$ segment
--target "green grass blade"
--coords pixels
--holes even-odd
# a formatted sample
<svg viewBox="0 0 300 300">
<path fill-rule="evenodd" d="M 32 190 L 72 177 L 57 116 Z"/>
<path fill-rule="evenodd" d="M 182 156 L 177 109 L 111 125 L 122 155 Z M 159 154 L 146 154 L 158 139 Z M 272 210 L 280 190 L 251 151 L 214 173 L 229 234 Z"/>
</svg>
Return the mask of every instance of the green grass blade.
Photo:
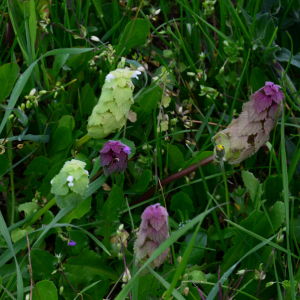
<svg viewBox="0 0 300 300">
<path fill-rule="evenodd" d="M 17 279 L 17 299 L 19 300 L 23 300 L 24 288 L 23 281 L 19 265 L 17 261 L 16 256 L 12 242 L 10 236 L 9 232 L 4 219 L 1 212 L 0 213 L 0 230 L 4 238 L 13 257 L 15 262 L 16 267 Z"/>
</svg>

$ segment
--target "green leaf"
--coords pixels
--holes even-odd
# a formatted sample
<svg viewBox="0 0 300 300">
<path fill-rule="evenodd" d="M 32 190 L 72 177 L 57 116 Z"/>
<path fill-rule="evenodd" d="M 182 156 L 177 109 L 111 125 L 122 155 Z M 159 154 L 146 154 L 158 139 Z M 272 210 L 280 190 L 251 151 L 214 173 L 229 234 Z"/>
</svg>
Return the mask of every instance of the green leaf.
<svg viewBox="0 0 300 300">
<path fill-rule="evenodd" d="M 35 212 L 39 207 L 39 205 L 35 202 L 28 202 L 26 203 L 20 204 L 18 208 L 19 212 L 20 212 L 24 211 L 25 215 L 25 217 L 27 217 Z"/>
<path fill-rule="evenodd" d="M 44 176 L 49 172 L 50 162 L 48 159 L 43 156 L 39 156 L 35 158 L 34 158 L 27 168 L 24 173 L 24 175 L 27 175 L 34 174 L 36 178 L 38 178 Z"/>
<path fill-rule="evenodd" d="M 265 82 L 269 80 L 268 79 L 266 75 L 264 70 L 260 69 L 262 68 L 254 67 L 256 68 L 253 68 L 250 76 L 250 80 L 252 91 L 254 92 L 263 87 L 264 85 L 265 87 Z"/>
<path fill-rule="evenodd" d="M 36 280 L 46 279 L 50 279 L 54 277 L 51 273 L 55 270 L 58 263 L 58 259 L 50 254 L 48 251 L 46 251 L 39 249 L 32 249 L 31 252 L 32 269 L 34 278 Z"/>
<path fill-rule="evenodd" d="M 35 0 L 30 0 L 30 5 L 29 22 L 30 39 L 32 50 L 32 55 L 34 55 L 34 53 L 37 31 L 38 30 L 37 27 L 36 13 Z"/>
<path fill-rule="evenodd" d="M 269 176 L 264 183 L 264 189 L 265 193 L 264 195 L 267 200 L 265 203 L 265 204 L 268 208 L 272 206 L 279 200 L 280 200 L 282 191 L 283 190 L 282 177 L 281 175 L 272 175 L 274 176 Z"/>
<path fill-rule="evenodd" d="M 57 288 L 56 287 L 53 282 L 46 280 L 44 280 L 37 283 L 36 286 L 39 296 L 37 294 L 35 289 L 33 289 L 33 295 L 32 299 L 35 300 L 58 300 Z"/>
<path fill-rule="evenodd" d="M 247 171 L 242 171 L 242 178 L 246 188 L 249 189 L 250 196 L 252 201 L 256 201 L 255 200 L 257 196 L 259 200 L 260 199 L 263 191 L 262 190 L 262 184 L 259 183 L 258 179 L 255 178 L 253 174 Z"/>
<path fill-rule="evenodd" d="M 82 219 L 80 218 L 86 214 L 86 213 L 90 211 L 92 197 L 88 197 L 81 203 L 71 211 L 64 217 L 62 218 L 60 222 L 63 223 L 71 223 L 72 220 L 77 219 Z"/>
<path fill-rule="evenodd" d="M 158 86 L 156 86 L 146 90 L 143 94 L 141 94 L 135 99 L 135 103 L 138 103 L 139 107 L 133 106 L 135 105 L 132 106 L 133 110 L 137 113 L 137 120 L 134 124 L 136 126 L 145 122 L 146 122 L 147 118 L 146 117 L 150 114 L 157 104 L 157 102 L 161 99 L 162 89 Z"/>
<path fill-rule="evenodd" d="M 176 212 L 179 210 L 180 210 L 184 215 L 186 210 L 189 214 L 195 211 L 192 200 L 190 198 L 186 193 L 180 191 L 180 192 L 176 194 L 172 197 L 171 202 L 170 209 Z"/>
<path fill-rule="evenodd" d="M 138 179 L 138 182 L 131 187 L 131 188 L 126 191 L 126 193 L 144 193 L 148 186 L 151 181 L 152 176 L 152 172 L 149 170 L 145 170 L 142 174 Z"/>
<path fill-rule="evenodd" d="M 18 228 L 12 231 L 11 234 L 11 238 L 14 243 L 15 243 L 22 238 L 28 234 L 34 231 L 35 230 L 31 227 L 29 225 L 26 229 L 22 229 Z"/>
<path fill-rule="evenodd" d="M 72 134 L 71 129 L 65 126 L 59 126 L 55 131 L 53 137 L 53 142 L 51 150 L 52 150 L 52 153 L 55 153 L 66 148 L 71 144 L 72 140 Z"/>
<path fill-rule="evenodd" d="M 1 84 L 0 95 L 0 103 L 9 96 L 13 88 L 15 82 L 19 74 L 20 69 L 17 63 L 9 63 L 2 65 L 0 68 L 0 80 Z"/>
<path fill-rule="evenodd" d="M 200 249 L 196 247 L 205 247 L 207 244 L 207 234 L 201 232 L 197 234 L 195 242 L 193 246 L 195 246 L 194 247 L 191 252 L 187 261 L 187 265 L 185 266 L 189 267 L 193 266 L 197 264 L 200 265 L 202 258 L 203 260 L 204 254 L 204 249 Z M 191 241 L 193 234 L 193 233 L 188 235 L 187 236 L 184 242 L 187 245 L 181 245 L 180 248 L 180 255 L 183 256 L 187 248 Z"/>
<path fill-rule="evenodd" d="M 0 176 L 1 176 L 7 173 L 8 168 L 9 166 L 9 162 L 4 154 L 0 154 L 0 166 L 1 164 L 0 172 Z"/>
<path fill-rule="evenodd" d="M 126 26 L 123 34 L 121 37 L 116 53 L 118 55 L 122 53 L 122 55 L 124 55 L 128 53 L 130 49 L 134 47 L 134 46 L 141 45 L 145 42 L 147 37 L 149 34 L 149 26 L 147 21 L 143 19 L 134 19 L 129 22 L 128 22 Z"/>
<path fill-rule="evenodd" d="M 89 246 L 89 240 L 87 236 L 84 232 L 76 230 L 73 230 L 69 232 L 69 237 L 72 241 L 76 242 L 76 245 L 74 246 L 68 246 L 68 251 L 70 256 L 78 256 L 83 250 Z"/>
<path fill-rule="evenodd" d="M 177 170 L 185 163 L 184 158 L 182 153 L 177 146 L 168 144 L 166 148 L 168 153 L 167 152 L 168 158 L 168 165 L 170 170 L 173 171 Z"/>
<path fill-rule="evenodd" d="M 91 115 L 92 111 L 94 107 L 97 103 L 97 101 L 94 94 L 93 89 L 91 88 L 89 83 L 86 83 L 82 89 L 81 92 L 80 99 L 81 109 L 83 114 Z"/>
<path fill-rule="evenodd" d="M 277 52 L 276 51 L 275 57 L 278 61 L 283 62 L 288 62 L 290 58 L 291 54 L 290 50 L 289 50 L 285 48 L 281 48 L 281 50 Z M 299 68 L 300 68 L 300 52 L 295 55 L 293 55 L 291 62 L 291 64 Z"/>
<path fill-rule="evenodd" d="M 274 208 L 268 211 L 268 212 L 272 225 L 270 224 L 266 214 L 261 211 L 253 211 L 245 220 L 241 221 L 240 226 L 262 237 L 267 238 L 275 231 L 281 226 L 285 218 L 284 210 L 284 205 L 282 202 L 278 202 L 272 207 Z M 252 248 L 259 244 L 259 240 L 256 239 L 251 236 L 243 234 L 236 229 L 235 237 L 232 240 L 233 245 L 226 253 L 223 259 L 222 270 L 228 270 L 231 266 L 248 252 L 250 247 Z M 253 267 L 257 261 L 257 256 L 251 255 L 246 262 L 244 260 L 244 264 L 242 268 L 253 268 Z"/>
<path fill-rule="evenodd" d="M 121 209 L 124 202 L 124 195 L 122 189 L 116 185 L 114 185 L 109 197 L 106 201 L 100 213 L 100 216 L 96 219 L 99 220 L 104 221 L 104 225 L 101 230 L 99 234 L 103 236 L 104 236 L 104 244 L 107 249 L 109 246 L 109 240 L 111 233 L 115 231 L 114 227 L 112 227 L 112 223 L 115 222 L 119 222 L 119 215 L 120 209 Z"/>
<path fill-rule="evenodd" d="M 117 274 L 112 268 L 105 264 L 105 263 L 98 254 L 91 250 L 85 249 L 79 256 L 68 258 L 65 264 L 64 263 L 65 270 L 76 277 L 76 283 L 86 285 L 94 278 L 95 275 L 99 275 L 116 281 L 118 278 Z"/>
<path fill-rule="evenodd" d="M 75 127 L 75 121 L 73 116 L 67 115 L 65 115 L 59 120 L 57 128 L 61 127 L 59 126 L 64 126 L 68 127 L 71 131 L 73 131 Z"/>
<path fill-rule="evenodd" d="M 154 296 L 156 296 L 159 285 L 158 280 L 151 274 L 149 274 L 145 276 L 141 276 L 139 279 L 138 286 L 138 299 L 147 299 L 147 297 L 150 293 L 151 294 Z"/>
</svg>

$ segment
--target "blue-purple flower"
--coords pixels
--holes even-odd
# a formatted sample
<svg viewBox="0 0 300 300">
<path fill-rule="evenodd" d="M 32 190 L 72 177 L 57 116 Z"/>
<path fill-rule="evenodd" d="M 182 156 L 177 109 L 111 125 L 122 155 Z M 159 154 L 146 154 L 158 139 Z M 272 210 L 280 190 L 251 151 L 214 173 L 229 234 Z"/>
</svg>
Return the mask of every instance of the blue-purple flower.
<svg viewBox="0 0 300 300">
<path fill-rule="evenodd" d="M 115 141 L 111 140 L 107 142 L 106 142 L 104 146 L 100 152 L 100 159 L 101 165 L 103 168 L 105 176 L 107 176 L 115 172 L 121 172 L 125 170 L 127 168 L 128 154 L 130 154 L 131 149 L 127 146 L 119 141 Z"/>
<path fill-rule="evenodd" d="M 77 243 L 75 241 L 69 240 L 71 241 L 67 244 L 70 246 L 76 246 Z"/>
</svg>

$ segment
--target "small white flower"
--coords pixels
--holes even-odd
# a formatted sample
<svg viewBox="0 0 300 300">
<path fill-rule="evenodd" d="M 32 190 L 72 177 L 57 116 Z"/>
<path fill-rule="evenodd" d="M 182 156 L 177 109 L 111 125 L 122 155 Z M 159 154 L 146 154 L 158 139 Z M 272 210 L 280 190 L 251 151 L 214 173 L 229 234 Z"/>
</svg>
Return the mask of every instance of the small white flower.
<svg viewBox="0 0 300 300">
<path fill-rule="evenodd" d="M 91 36 L 91 40 L 98 42 L 100 42 L 100 39 L 99 38 L 95 36 Z"/>
<path fill-rule="evenodd" d="M 56 259 L 57 258 L 61 258 L 62 256 L 60 253 L 59 254 L 55 254 Z"/>
<path fill-rule="evenodd" d="M 31 90 L 29 96 L 34 96 L 36 92 L 36 89 L 35 88 Z"/>
<path fill-rule="evenodd" d="M 89 176 L 89 172 L 86 170 L 85 169 L 85 173 Z"/>
<path fill-rule="evenodd" d="M 114 75 L 112 74 L 108 74 L 106 77 L 106 81 L 109 82 L 111 81 L 109 80 L 115 79 Z"/>
<path fill-rule="evenodd" d="M 67 179 L 67 181 L 72 182 L 73 182 L 74 178 L 72 175 L 69 175 Z"/>
<path fill-rule="evenodd" d="M 53 184 L 53 179 L 49 182 L 52 184 Z"/>
<path fill-rule="evenodd" d="M 74 183 L 73 182 L 69 182 L 68 185 L 69 187 L 74 186 Z"/>
<path fill-rule="evenodd" d="M 156 10 L 155 15 L 158 15 L 161 11 L 161 9 L 157 9 L 159 10 Z"/>
<path fill-rule="evenodd" d="M 139 79 L 138 76 L 139 75 L 142 73 L 139 71 L 135 71 L 131 76 L 131 78 L 134 78 Z"/>
</svg>

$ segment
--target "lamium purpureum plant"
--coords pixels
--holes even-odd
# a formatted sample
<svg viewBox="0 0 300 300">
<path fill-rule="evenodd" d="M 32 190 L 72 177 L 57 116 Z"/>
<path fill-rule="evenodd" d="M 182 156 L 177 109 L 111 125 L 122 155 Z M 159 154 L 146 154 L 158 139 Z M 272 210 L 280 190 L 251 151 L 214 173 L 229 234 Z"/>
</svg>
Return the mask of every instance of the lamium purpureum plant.
<svg viewBox="0 0 300 300">
<path fill-rule="evenodd" d="M 168 214 L 167 210 L 158 203 L 146 208 L 141 217 L 142 221 L 139 228 L 138 237 L 134 245 L 134 251 L 137 257 L 136 264 L 138 265 L 139 260 L 148 259 L 160 245 L 163 242 L 169 237 L 168 218 Z M 159 267 L 167 258 L 170 252 L 170 248 L 165 249 L 159 256 L 154 259 L 153 263 L 150 264 L 151 267 Z"/>
<path fill-rule="evenodd" d="M 87 163 L 74 159 L 65 163 L 63 167 L 60 171 L 51 181 L 51 193 L 55 194 L 56 200 L 57 205 L 61 208 L 70 205 L 77 205 L 85 199 L 85 193 L 89 183 L 88 175 L 89 175 L 88 171 L 84 169 Z"/>
<path fill-rule="evenodd" d="M 103 86 L 101 95 L 98 103 L 94 108 L 88 122 L 88 127 L 87 127 L 89 136 L 96 139 L 101 139 L 116 131 L 121 129 L 125 125 L 131 105 L 133 104 L 133 94 L 134 86 L 131 79 L 136 78 L 142 73 L 139 71 L 134 71 L 126 68 L 124 69 L 117 69 L 109 73 L 106 77 L 104 86 Z"/>
<path fill-rule="evenodd" d="M 280 116 L 282 111 L 284 96 L 280 86 L 275 84 L 272 82 L 266 82 L 265 86 L 250 96 L 250 101 L 243 104 L 242 112 L 237 119 L 233 119 L 230 125 L 224 130 L 217 133 L 212 139 L 217 145 L 220 145 L 225 148 L 224 159 L 228 164 L 237 164 L 256 153 L 269 139 L 270 133 L 275 126 L 277 115 Z"/>
<path fill-rule="evenodd" d="M 119 141 L 115 141 L 111 140 L 104 144 L 104 146 L 100 152 L 100 162 L 104 172 L 105 176 L 109 176 L 110 174 L 117 173 L 124 171 L 127 167 L 128 158 L 128 154 L 130 154 L 131 150 L 129 147 Z"/>
</svg>

